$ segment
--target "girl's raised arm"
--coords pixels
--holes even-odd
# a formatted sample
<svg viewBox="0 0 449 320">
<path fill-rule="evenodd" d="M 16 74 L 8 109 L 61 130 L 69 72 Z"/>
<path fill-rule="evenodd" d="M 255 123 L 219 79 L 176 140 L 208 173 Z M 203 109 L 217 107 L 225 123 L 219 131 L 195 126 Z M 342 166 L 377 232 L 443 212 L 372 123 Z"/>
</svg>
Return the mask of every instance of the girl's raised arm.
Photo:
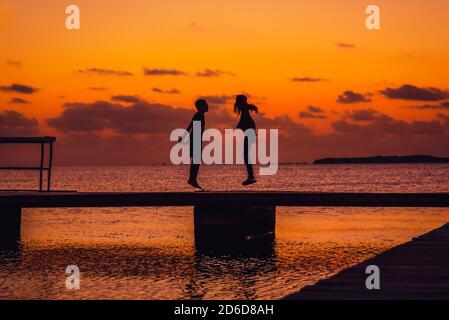
<svg viewBox="0 0 449 320">
<path fill-rule="evenodd" d="M 256 111 L 254 112 L 258 113 L 258 107 L 254 105 L 248 105 L 248 110 L 251 111 Z"/>
</svg>

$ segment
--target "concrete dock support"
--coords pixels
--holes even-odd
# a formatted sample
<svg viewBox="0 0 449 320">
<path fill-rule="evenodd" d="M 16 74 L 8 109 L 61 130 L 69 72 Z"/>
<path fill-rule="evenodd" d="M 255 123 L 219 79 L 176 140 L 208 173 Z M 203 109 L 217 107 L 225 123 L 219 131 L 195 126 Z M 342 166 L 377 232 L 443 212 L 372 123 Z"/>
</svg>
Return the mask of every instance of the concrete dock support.
<svg viewBox="0 0 449 320">
<path fill-rule="evenodd" d="M 5 206 L 0 208 L 0 249 L 11 249 L 17 247 L 20 239 L 21 219 L 21 208 L 17 206 Z"/>
<path fill-rule="evenodd" d="M 198 206 L 194 207 L 194 219 L 195 235 L 196 241 L 199 241 L 211 239 L 225 241 L 254 240 L 263 237 L 273 237 L 275 232 L 276 210 L 276 206 L 263 206 L 259 205 L 249 206 L 241 205 L 243 206 Z"/>
</svg>

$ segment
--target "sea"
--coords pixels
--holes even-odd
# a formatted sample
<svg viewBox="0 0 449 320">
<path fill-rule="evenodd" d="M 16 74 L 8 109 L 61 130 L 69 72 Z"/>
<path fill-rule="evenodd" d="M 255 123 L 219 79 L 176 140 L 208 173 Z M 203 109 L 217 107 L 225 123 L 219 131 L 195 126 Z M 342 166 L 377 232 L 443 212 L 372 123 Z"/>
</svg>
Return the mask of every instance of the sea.
<svg viewBox="0 0 449 320">
<path fill-rule="evenodd" d="M 0 250 L 0 299 L 266 299 L 280 299 L 316 282 L 449 222 L 449 210 L 442 208 L 381 208 L 277 207 L 276 236 L 259 247 L 248 249 L 243 246 L 235 250 L 217 247 L 204 249 L 195 242 L 193 207 L 135 207 L 129 208 L 104 208 L 24 209 L 22 213 L 21 240 L 17 249 Z M 449 164 L 299 165 L 281 165 L 276 176 L 258 176 L 258 184 L 245 188 L 240 184 L 245 178 L 244 166 L 202 166 L 198 182 L 208 191 L 276 190 L 281 191 L 390 192 L 449 192 Z M 53 189 L 85 191 L 193 191 L 187 184 L 188 166 L 157 165 L 133 167 L 55 167 L 53 174 Z M 38 177 L 35 172 L 17 171 L 0 171 L 0 189 L 35 189 L 38 185 Z M 67 266 L 76 266 L 80 272 L 79 290 L 67 289 Z"/>
</svg>

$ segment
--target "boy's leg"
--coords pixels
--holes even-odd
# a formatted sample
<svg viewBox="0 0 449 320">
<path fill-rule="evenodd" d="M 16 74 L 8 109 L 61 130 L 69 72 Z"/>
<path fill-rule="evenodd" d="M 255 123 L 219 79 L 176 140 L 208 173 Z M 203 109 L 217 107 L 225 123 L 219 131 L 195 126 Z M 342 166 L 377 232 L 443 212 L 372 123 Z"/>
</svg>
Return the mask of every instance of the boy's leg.
<svg viewBox="0 0 449 320">
<path fill-rule="evenodd" d="M 199 164 L 194 164 L 192 163 L 190 167 L 190 176 L 188 181 L 188 185 L 189 184 L 194 187 L 200 189 L 202 189 L 202 187 L 198 184 L 197 179 L 198 174 L 200 166 Z"/>
<path fill-rule="evenodd" d="M 194 181 L 194 165 L 195 164 L 191 163 L 189 173 L 189 181 Z"/>
<path fill-rule="evenodd" d="M 190 176 L 188 182 L 190 185 L 198 189 L 202 189 L 202 187 L 198 184 L 197 180 L 198 174 L 199 172 L 200 164 L 195 164 L 194 162 L 195 156 L 194 158 L 193 145 L 192 143 L 190 146 L 191 163 L 190 168 Z M 200 159 L 202 159 L 201 154 L 200 152 Z M 200 151 L 202 151 L 201 148 Z"/>
<path fill-rule="evenodd" d="M 197 179 L 199 171 L 200 165 L 198 164 L 192 164 L 192 179 L 193 181 L 197 181 Z"/>
</svg>

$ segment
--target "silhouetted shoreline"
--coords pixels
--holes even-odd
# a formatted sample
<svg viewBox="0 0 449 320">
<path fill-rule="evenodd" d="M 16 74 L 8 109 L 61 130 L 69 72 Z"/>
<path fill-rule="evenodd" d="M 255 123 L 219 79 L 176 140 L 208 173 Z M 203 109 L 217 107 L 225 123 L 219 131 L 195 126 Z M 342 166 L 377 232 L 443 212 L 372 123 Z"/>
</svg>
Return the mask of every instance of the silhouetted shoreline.
<svg viewBox="0 0 449 320">
<path fill-rule="evenodd" d="M 395 163 L 399 164 L 410 163 L 449 163 L 449 158 L 436 157 L 427 155 L 414 155 L 410 156 L 379 156 L 367 157 L 333 158 L 325 158 L 316 160 L 313 164 L 365 164 L 388 163 Z"/>
</svg>

